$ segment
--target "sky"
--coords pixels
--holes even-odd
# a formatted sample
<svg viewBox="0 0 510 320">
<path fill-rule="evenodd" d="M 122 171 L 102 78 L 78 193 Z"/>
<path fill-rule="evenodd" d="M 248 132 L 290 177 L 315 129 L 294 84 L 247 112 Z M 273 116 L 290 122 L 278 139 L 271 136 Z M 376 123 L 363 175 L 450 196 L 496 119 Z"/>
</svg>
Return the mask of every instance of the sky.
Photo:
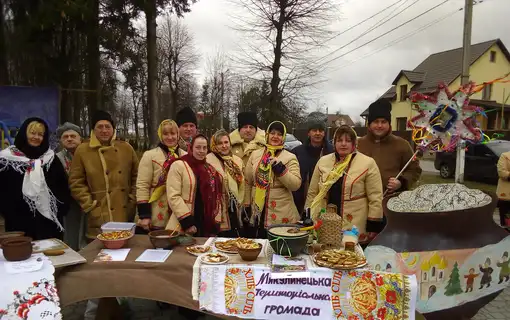
<svg viewBox="0 0 510 320">
<path fill-rule="evenodd" d="M 320 75 L 324 82 L 306 90 L 308 111 L 314 111 L 319 107 L 327 108 L 330 113 L 340 112 L 349 115 L 355 120 L 359 119 L 359 114 L 388 89 L 401 69 L 412 70 L 430 54 L 460 47 L 462 46 L 464 11 L 457 11 L 464 6 L 464 0 L 450 0 L 428 13 L 423 13 L 446 0 L 401 0 L 403 1 L 357 27 L 340 35 L 327 43 L 327 46 L 320 51 L 320 56 L 328 56 L 327 60 L 334 60 L 327 64 L 327 70 Z M 200 0 L 192 6 L 192 12 L 184 16 L 184 22 L 194 35 L 196 47 L 202 57 L 202 64 L 196 71 L 200 82 L 205 78 L 207 57 L 221 51 L 228 56 L 234 56 L 240 43 L 247 41 L 246 36 L 232 29 L 233 23 L 231 16 L 236 10 L 228 0 Z M 510 50 L 510 0 L 484 0 L 473 7 L 472 44 L 499 38 Z M 328 27 L 332 32 L 339 33 L 373 15 L 396 2 L 398 0 L 332 0 L 338 2 L 337 18 Z M 385 24 L 360 37 L 361 34 L 393 11 L 398 12 L 407 6 L 408 8 Z M 392 29 L 418 15 L 422 16 L 402 27 L 356 50 L 356 48 Z M 405 38 L 405 36 L 444 16 L 443 20 L 434 24 L 420 32 Z M 395 43 L 400 38 L 401 42 Z"/>
</svg>

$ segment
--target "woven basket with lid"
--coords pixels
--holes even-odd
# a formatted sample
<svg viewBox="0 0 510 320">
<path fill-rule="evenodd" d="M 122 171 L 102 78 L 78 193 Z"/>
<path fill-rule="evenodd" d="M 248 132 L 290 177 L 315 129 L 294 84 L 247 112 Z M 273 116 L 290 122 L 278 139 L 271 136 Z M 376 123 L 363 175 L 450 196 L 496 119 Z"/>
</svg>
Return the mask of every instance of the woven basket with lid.
<svg viewBox="0 0 510 320">
<path fill-rule="evenodd" d="M 329 247 L 339 248 L 342 246 L 341 239 L 341 235 L 343 220 L 337 213 L 337 206 L 332 204 L 328 204 L 326 209 L 326 213 L 322 214 L 320 218 L 322 221 L 322 225 L 317 232 L 318 236 L 318 242 L 325 245 Z"/>
</svg>

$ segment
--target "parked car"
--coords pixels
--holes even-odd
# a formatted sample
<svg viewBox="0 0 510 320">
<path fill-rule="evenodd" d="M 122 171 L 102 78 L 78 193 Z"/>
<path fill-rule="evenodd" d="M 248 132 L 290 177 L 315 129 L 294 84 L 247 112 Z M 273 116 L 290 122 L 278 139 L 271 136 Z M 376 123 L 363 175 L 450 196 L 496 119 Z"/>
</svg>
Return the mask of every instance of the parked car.
<svg viewBox="0 0 510 320">
<path fill-rule="evenodd" d="M 495 140 L 482 144 L 472 144 L 467 147 L 465 158 L 465 162 L 464 177 L 466 180 L 483 182 L 496 185 L 498 181 L 497 164 L 500 156 L 503 152 L 510 151 L 510 141 L 500 140 Z M 439 172 L 442 178 L 450 178 L 455 175 L 456 161 L 456 152 L 440 152 L 436 154 L 434 165 Z"/>
<path fill-rule="evenodd" d="M 286 140 L 285 138 L 284 148 L 289 151 L 302 144 L 294 135 L 290 134 L 286 134 Z"/>
</svg>

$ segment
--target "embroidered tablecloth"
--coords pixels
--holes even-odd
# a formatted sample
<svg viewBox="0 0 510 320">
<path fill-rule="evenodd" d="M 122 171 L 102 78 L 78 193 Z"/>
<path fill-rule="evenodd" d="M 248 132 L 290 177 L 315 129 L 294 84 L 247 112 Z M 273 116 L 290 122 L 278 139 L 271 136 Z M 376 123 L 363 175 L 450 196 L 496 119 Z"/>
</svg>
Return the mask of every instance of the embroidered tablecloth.
<svg viewBox="0 0 510 320">
<path fill-rule="evenodd" d="M 42 268 L 37 271 L 13 274 L 6 271 L 6 261 L 0 249 L 0 320 L 47 320 L 62 319 L 59 301 L 59 297 L 55 285 L 54 273 L 55 269 L 50 260 L 42 254 L 33 254 L 31 258 L 42 261 Z"/>
</svg>

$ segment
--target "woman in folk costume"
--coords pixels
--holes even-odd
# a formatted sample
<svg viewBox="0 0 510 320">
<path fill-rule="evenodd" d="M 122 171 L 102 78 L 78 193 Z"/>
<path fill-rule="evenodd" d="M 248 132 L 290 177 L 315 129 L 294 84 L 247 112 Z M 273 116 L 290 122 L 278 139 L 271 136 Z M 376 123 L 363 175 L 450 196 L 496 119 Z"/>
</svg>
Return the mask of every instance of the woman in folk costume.
<svg viewBox="0 0 510 320">
<path fill-rule="evenodd" d="M 68 211 L 71 198 L 65 170 L 60 161 L 55 157 L 55 153 L 49 148 L 49 127 L 41 118 L 29 118 L 22 124 L 16 137 L 14 145 L 0 151 L 0 200 L 1 206 L 0 213 L 5 219 L 6 231 L 23 231 L 26 235 L 36 240 L 51 238 L 63 238 L 63 217 Z"/>
<path fill-rule="evenodd" d="M 226 237 L 239 237 L 241 232 L 240 213 L 240 208 L 243 204 L 244 192 L 244 183 L 243 164 L 242 159 L 232 154 L 232 149 L 228 132 L 222 129 L 218 131 L 212 136 L 210 144 L 211 153 L 207 155 L 206 159 L 218 172 L 221 175 L 223 183 L 222 210 L 222 219 L 220 229 L 223 232 L 219 235 Z"/>
<path fill-rule="evenodd" d="M 136 186 L 136 193 L 138 212 L 138 226 L 147 231 L 154 229 L 164 229 L 168 222 L 171 212 L 168 206 L 166 187 L 167 178 L 171 163 L 187 153 L 178 147 L 179 137 L 179 129 L 176 123 L 172 120 L 167 119 L 161 122 L 158 128 L 159 145 L 155 148 L 145 152 L 139 164 Z"/>
<path fill-rule="evenodd" d="M 190 152 L 176 160 L 171 164 L 167 179 L 167 186 L 166 184 L 168 202 L 172 213 L 166 228 L 172 230 L 181 230 L 187 233 L 205 237 L 217 235 L 220 229 L 222 207 L 222 179 L 220 175 L 214 167 L 205 161 L 208 151 L 208 142 L 206 137 L 200 134 L 192 139 L 190 146 Z"/>
<path fill-rule="evenodd" d="M 276 121 L 269 125 L 266 131 L 266 144 L 265 148 L 253 151 L 246 165 L 245 172 L 246 187 L 245 192 L 245 206 L 249 206 L 251 201 L 251 223 L 255 225 L 257 229 L 255 237 L 264 239 L 267 235 L 265 228 L 273 224 L 288 223 L 294 223 L 298 221 L 300 216 L 293 200 L 292 192 L 298 190 L 301 184 L 300 168 L 296 156 L 284 149 L 284 144 L 286 133 L 286 127 L 282 122 Z"/>
<path fill-rule="evenodd" d="M 312 209 L 312 218 L 316 220 L 322 208 L 326 208 L 327 204 L 333 204 L 337 206 L 339 215 L 343 218 L 343 230 L 347 230 L 356 225 L 360 233 L 359 240 L 361 244 L 368 242 L 375 236 L 375 231 L 380 229 L 383 215 L 382 206 L 383 191 L 380 173 L 377 165 L 373 159 L 361 153 L 356 150 L 357 135 L 350 126 L 340 126 L 334 134 L 334 153 L 321 157 L 316 166 L 310 184 L 305 207 Z"/>
</svg>

